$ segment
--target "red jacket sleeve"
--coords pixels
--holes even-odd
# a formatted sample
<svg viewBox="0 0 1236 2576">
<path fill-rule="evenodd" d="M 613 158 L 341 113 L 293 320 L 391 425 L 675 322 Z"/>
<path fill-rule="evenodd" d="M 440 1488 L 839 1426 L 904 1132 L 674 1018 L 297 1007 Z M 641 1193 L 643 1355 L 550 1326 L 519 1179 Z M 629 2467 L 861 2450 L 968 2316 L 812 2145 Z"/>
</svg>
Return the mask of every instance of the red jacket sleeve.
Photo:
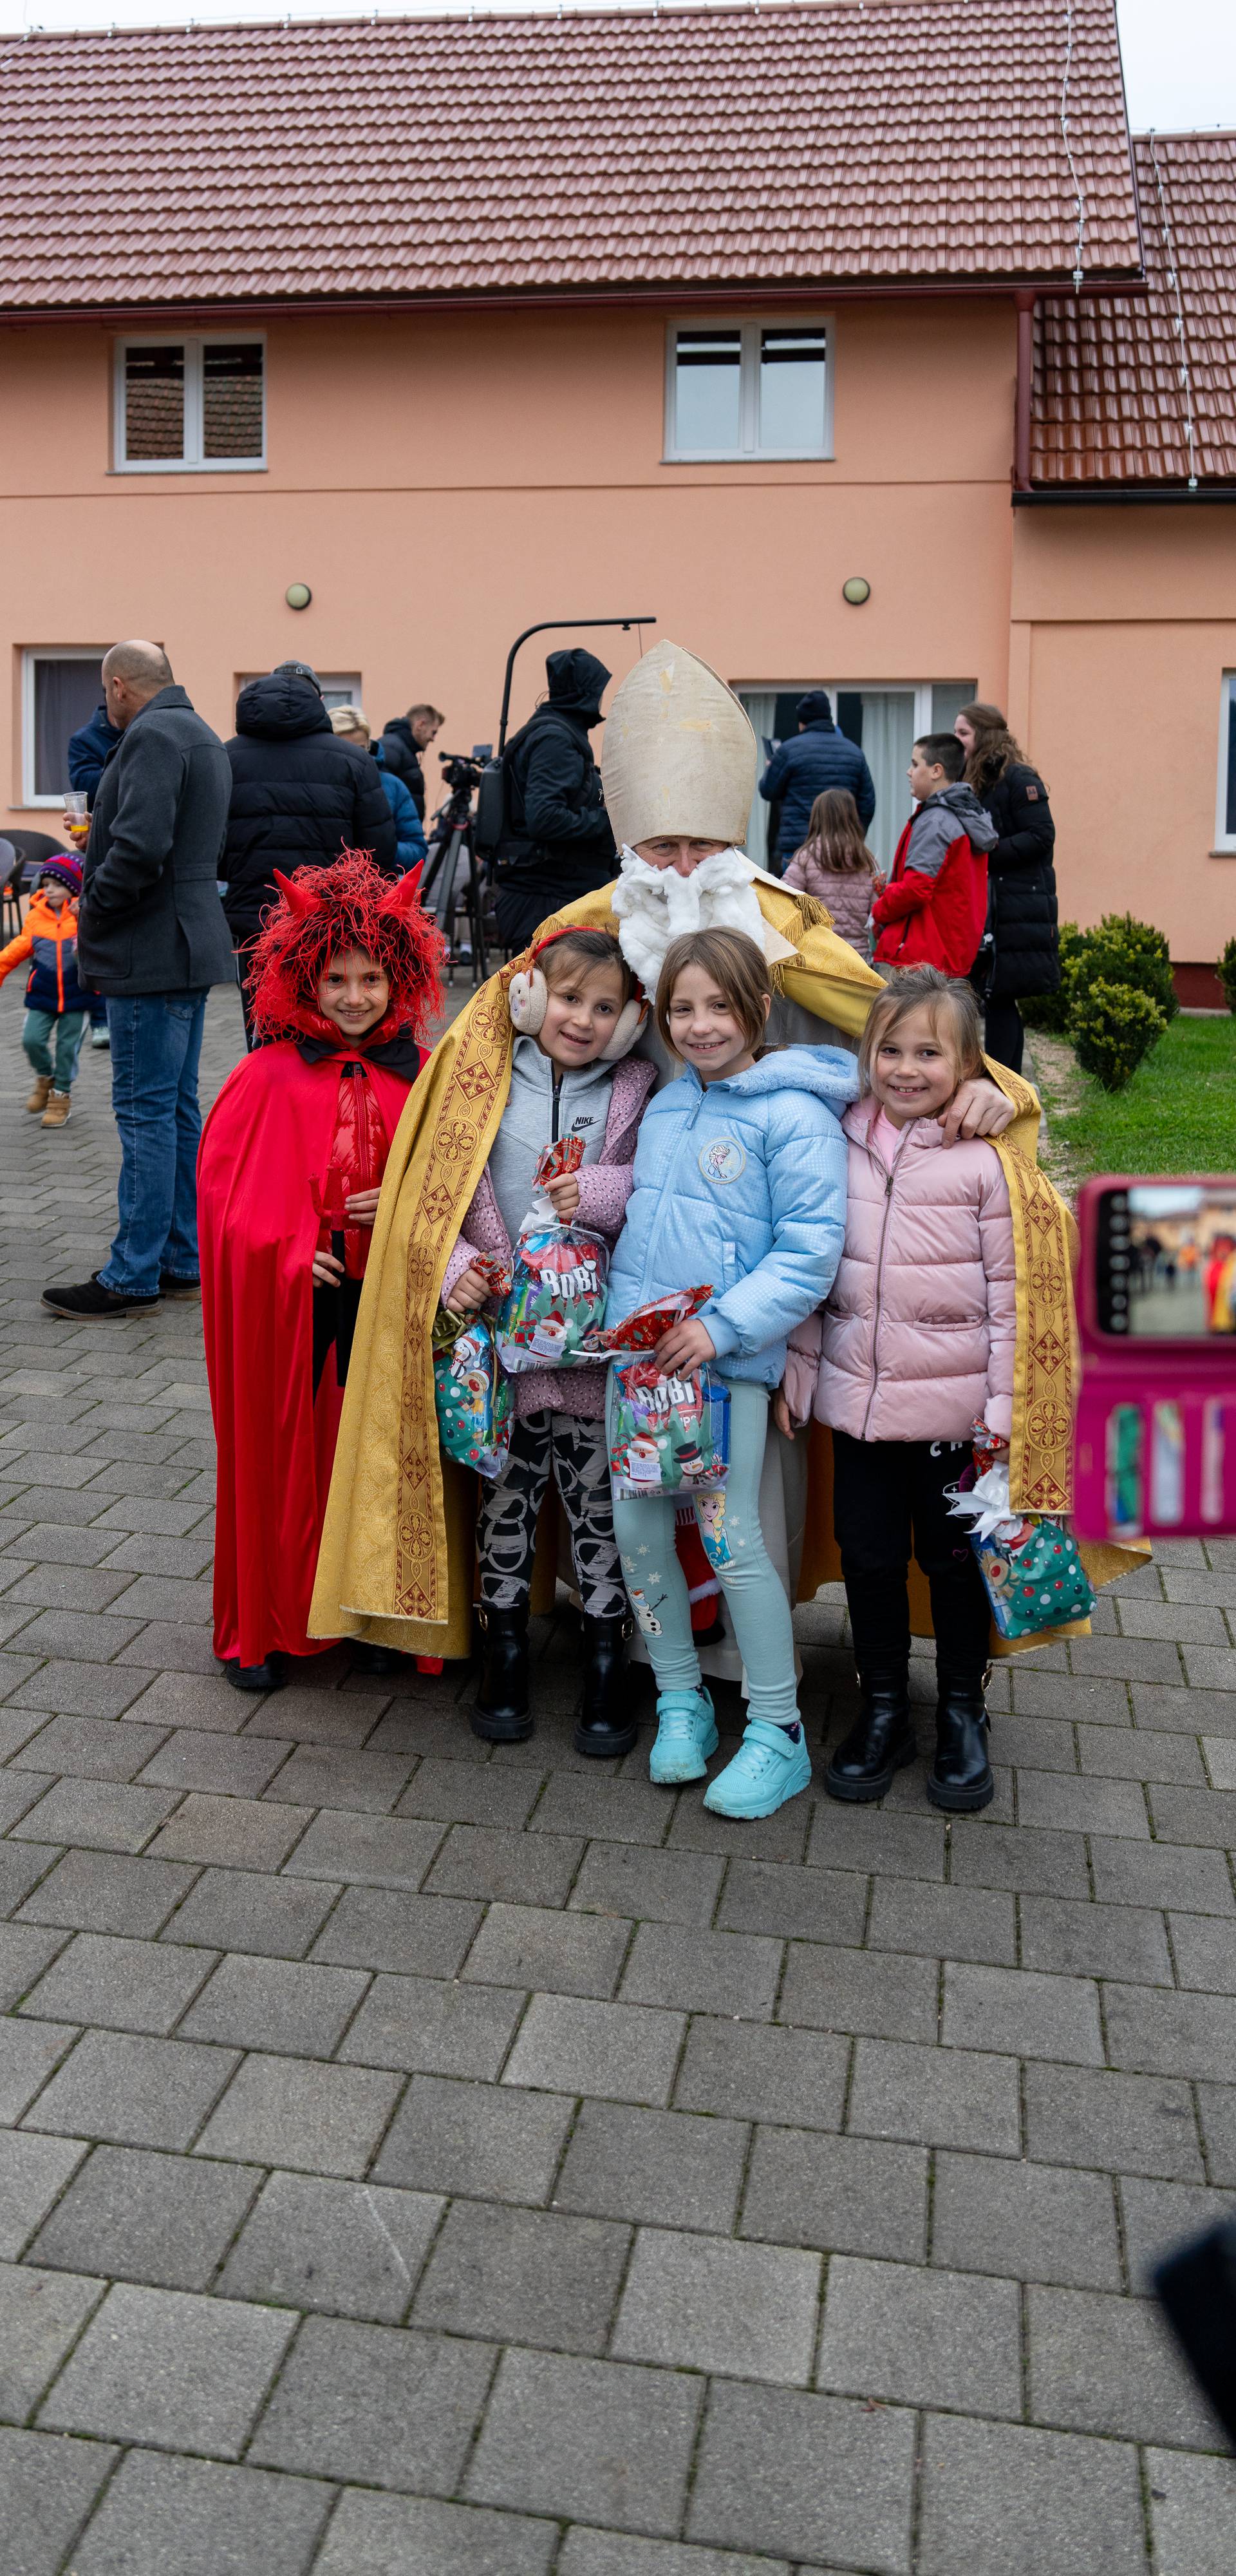
<svg viewBox="0 0 1236 2576">
<path fill-rule="evenodd" d="M 885 889 L 872 906 L 872 918 L 881 926 L 894 920 L 926 909 L 934 899 L 938 889 L 939 879 L 910 871 Z"/>
</svg>

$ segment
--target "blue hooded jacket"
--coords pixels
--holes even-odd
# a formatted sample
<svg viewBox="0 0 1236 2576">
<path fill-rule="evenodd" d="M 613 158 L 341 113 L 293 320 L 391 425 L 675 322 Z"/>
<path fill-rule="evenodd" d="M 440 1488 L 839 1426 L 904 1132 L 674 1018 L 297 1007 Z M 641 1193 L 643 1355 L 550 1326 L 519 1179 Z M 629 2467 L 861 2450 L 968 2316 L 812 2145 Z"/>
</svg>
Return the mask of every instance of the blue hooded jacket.
<svg viewBox="0 0 1236 2576">
<path fill-rule="evenodd" d="M 423 825 L 411 792 L 405 781 L 388 766 L 381 743 L 371 745 L 371 754 L 378 766 L 382 785 L 394 819 L 397 838 L 397 861 L 400 871 L 404 873 L 426 858 L 427 850 Z"/>
<path fill-rule="evenodd" d="M 871 774 L 862 750 L 839 731 L 832 719 L 821 716 L 811 719 L 804 729 L 782 741 L 758 786 L 761 797 L 771 802 L 782 800 L 778 847 L 787 857 L 807 839 L 811 809 L 817 796 L 830 789 L 849 790 L 854 796 L 860 821 L 865 831 L 874 816 L 876 798 Z"/>
<path fill-rule="evenodd" d="M 69 783 L 73 789 L 85 791 L 93 805 L 93 797 L 103 770 L 111 753 L 123 738 L 123 730 L 112 725 L 103 700 L 89 720 L 70 737 L 67 752 Z"/>
<path fill-rule="evenodd" d="M 657 1295 L 709 1282 L 714 1293 L 702 1312 L 724 1376 L 777 1387 L 784 1370 L 787 1334 L 826 1299 L 843 1249 L 848 1155 L 839 1115 L 859 1090 L 855 1059 L 841 1048 L 798 1046 L 775 1051 L 737 1075 L 703 1086 L 692 1068 L 652 1099 L 641 1122 L 626 1220 L 611 1263 L 605 1323 L 614 1324 Z"/>
</svg>

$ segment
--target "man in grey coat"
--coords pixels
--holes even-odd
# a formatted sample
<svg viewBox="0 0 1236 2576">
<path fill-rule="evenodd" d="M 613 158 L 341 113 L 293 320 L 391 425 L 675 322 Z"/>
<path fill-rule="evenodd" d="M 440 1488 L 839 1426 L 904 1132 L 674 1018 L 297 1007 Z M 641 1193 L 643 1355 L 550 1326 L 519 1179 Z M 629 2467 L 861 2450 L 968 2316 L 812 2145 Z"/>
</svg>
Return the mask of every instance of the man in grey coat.
<svg viewBox="0 0 1236 2576">
<path fill-rule="evenodd" d="M 42 1301 L 53 1313 L 94 1321 L 150 1309 L 161 1296 L 194 1296 L 199 1282 L 196 1205 L 196 1157 L 201 1128 L 197 1081 L 207 991 L 213 983 L 235 981 L 235 960 L 215 881 L 228 817 L 232 775 L 222 742 L 194 710 L 160 646 L 133 639 L 111 647 L 102 666 L 108 716 L 121 735 L 104 768 L 94 799 L 78 922 L 78 958 L 82 978 L 106 996 L 111 1045 L 113 1104 L 122 1149 L 118 1230 L 104 1268 L 83 1284 L 45 1289 Z"/>
</svg>

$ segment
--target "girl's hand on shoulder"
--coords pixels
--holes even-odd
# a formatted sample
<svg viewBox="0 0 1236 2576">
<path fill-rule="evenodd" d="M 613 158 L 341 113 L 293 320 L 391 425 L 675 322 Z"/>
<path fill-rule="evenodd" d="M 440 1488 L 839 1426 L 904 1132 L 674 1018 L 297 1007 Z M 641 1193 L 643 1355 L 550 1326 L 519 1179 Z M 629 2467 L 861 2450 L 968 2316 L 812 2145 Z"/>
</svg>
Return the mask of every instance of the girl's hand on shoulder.
<svg viewBox="0 0 1236 2576">
<path fill-rule="evenodd" d="M 698 1318 L 690 1318 L 677 1323 L 660 1340 L 654 1354 L 658 1365 L 665 1374 L 689 1372 L 715 1357 L 715 1346 L 703 1322 Z"/>
<path fill-rule="evenodd" d="M 344 1275 L 344 1264 L 328 1250 L 315 1250 L 311 1265 L 312 1279 L 315 1286 L 336 1287 Z"/>
<path fill-rule="evenodd" d="M 564 1225 L 570 1222 L 579 1208 L 581 1192 L 577 1173 L 569 1173 L 560 1176 L 546 1185 L 545 1194 L 550 1200 L 557 1221 Z"/>
<path fill-rule="evenodd" d="M 380 1187 L 374 1187 L 348 1195 L 344 1201 L 346 1219 L 350 1226 L 372 1228 L 380 1196 Z"/>
<path fill-rule="evenodd" d="M 453 1314 L 470 1315 L 479 1311 L 490 1293 L 487 1284 L 477 1271 L 470 1267 L 462 1273 L 451 1288 L 449 1302 L 443 1300 L 444 1311 Z"/>
</svg>

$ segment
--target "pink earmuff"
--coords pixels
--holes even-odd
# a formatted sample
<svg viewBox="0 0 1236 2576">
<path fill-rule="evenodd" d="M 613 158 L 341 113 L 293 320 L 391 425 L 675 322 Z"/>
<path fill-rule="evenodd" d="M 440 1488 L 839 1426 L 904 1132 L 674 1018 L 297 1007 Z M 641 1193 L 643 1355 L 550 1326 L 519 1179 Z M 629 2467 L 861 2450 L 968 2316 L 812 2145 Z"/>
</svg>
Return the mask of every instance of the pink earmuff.
<svg viewBox="0 0 1236 2576">
<path fill-rule="evenodd" d="M 513 976 L 508 989 L 508 1005 L 511 1021 L 517 1033 L 535 1037 L 543 1026 L 548 1003 L 548 986 L 544 975 L 534 961 L 529 969 Z M 636 994 L 624 1005 L 609 1041 L 601 1053 L 600 1062 L 617 1062 L 631 1050 L 641 1032 L 648 1017 L 648 1006 L 638 988 Z"/>
</svg>

